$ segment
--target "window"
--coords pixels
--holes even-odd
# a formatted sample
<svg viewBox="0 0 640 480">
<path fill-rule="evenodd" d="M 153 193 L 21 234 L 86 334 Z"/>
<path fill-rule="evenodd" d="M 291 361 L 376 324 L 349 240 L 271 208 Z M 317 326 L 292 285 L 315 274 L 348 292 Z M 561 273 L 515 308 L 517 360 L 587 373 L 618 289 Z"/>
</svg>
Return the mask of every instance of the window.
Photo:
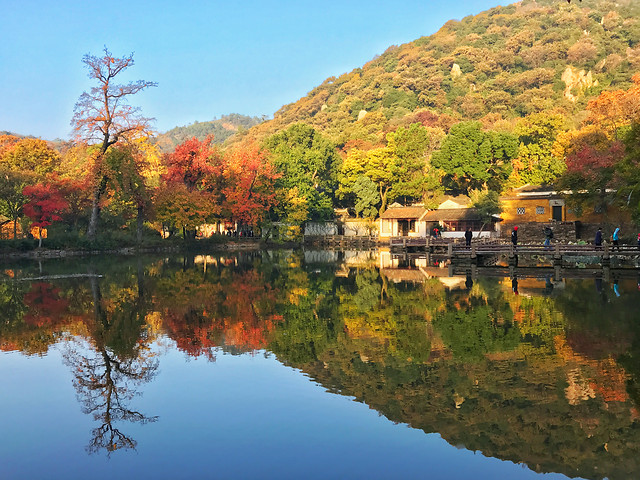
<svg viewBox="0 0 640 480">
<path fill-rule="evenodd" d="M 411 232 L 415 232 L 416 230 L 416 221 L 414 220 L 410 220 L 409 223 L 409 231 Z"/>
<path fill-rule="evenodd" d="M 517 210 L 517 214 L 520 215 L 524 215 L 525 213 L 525 207 L 518 207 Z"/>
<path fill-rule="evenodd" d="M 536 209 L 536 214 L 540 215 L 545 213 L 545 207 L 543 206 L 537 206 Z"/>
</svg>

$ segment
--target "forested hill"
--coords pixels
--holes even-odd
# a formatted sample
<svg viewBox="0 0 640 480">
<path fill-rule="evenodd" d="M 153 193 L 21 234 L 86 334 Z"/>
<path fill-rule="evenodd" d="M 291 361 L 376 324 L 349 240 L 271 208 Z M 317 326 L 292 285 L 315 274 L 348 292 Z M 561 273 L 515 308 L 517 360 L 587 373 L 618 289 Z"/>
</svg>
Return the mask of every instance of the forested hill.
<svg viewBox="0 0 640 480">
<path fill-rule="evenodd" d="M 307 123 L 324 133 L 340 147 L 351 141 L 374 145 L 382 141 L 384 133 L 398 126 L 418 122 L 446 128 L 459 120 L 478 119 L 490 128 L 502 120 L 510 120 L 540 111 L 556 111 L 575 123 L 581 121 L 587 101 L 607 89 L 627 89 L 631 83 L 631 75 L 640 70 L 640 0 L 585 0 L 569 4 L 556 0 L 524 0 L 516 4 L 491 9 L 477 15 L 447 22 L 437 33 L 400 46 L 392 46 L 383 54 L 349 73 L 329 78 L 297 102 L 282 107 L 271 120 L 253 128 L 247 136 L 261 138 L 299 122 Z"/>
<path fill-rule="evenodd" d="M 163 151 L 171 151 L 179 144 L 189 138 L 195 137 L 202 141 L 208 135 L 214 134 L 214 143 L 222 143 L 228 138 L 238 132 L 241 132 L 261 123 L 263 119 L 256 117 L 247 116 L 233 113 L 223 116 L 219 119 L 205 122 L 196 122 L 187 126 L 176 127 L 164 133 L 160 134 L 156 137 L 156 142 Z"/>
</svg>

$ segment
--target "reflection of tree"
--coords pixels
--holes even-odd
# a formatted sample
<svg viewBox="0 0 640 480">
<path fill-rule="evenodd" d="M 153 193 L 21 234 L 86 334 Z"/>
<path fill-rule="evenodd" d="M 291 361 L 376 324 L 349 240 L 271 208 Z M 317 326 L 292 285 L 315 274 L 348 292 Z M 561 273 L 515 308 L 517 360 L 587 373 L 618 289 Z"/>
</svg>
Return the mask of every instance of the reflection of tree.
<svg viewBox="0 0 640 480">
<path fill-rule="evenodd" d="M 60 332 L 52 328 L 64 322 L 68 316 L 68 302 L 59 295 L 59 289 L 48 283 L 39 282 L 31 285 L 27 282 L 13 281 L 0 283 L 0 350 L 18 350 L 30 354 L 44 353 L 60 337 Z"/>
<path fill-rule="evenodd" d="M 226 346 L 239 351 L 252 351 L 263 348 L 267 345 L 269 336 L 279 319 L 275 312 L 275 293 L 259 271 L 252 269 L 245 270 L 237 266 L 223 266 L 224 261 L 218 261 L 199 272 L 197 267 L 183 267 L 180 271 L 171 272 L 159 280 L 154 299 L 154 307 L 160 311 L 167 334 L 176 342 L 178 349 L 193 357 L 204 356 L 211 360 L 215 359 L 214 347 Z"/>
<path fill-rule="evenodd" d="M 114 425 L 119 422 L 128 422 L 144 424 L 155 421 L 158 417 L 150 417 L 130 408 L 128 404 L 137 393 L 136 388 L 143 383 L 150 381 L 155 375 L 157 368 L 157 360 L 148 353 L 135 358 L 120 358 L 112 351 L 105 347 L 94 349 L 75 340 L 76 345 L 69 348 L 65 355 L 65 360 L 72 370 L 75 377 L 73 383 L 81 403 L 83 413 L 90 414 L 101 424 L 92 431 L 92 440 L 86 449 L 91 453 L 96 453 L 103 449 L 109 452 L 123 448 L 128 449 L 135 448 L 137 442 L 122 432 Z"/>
<path fill-rule="evenodd" d="M 117 423 L 128 422 L 143 424 L 155 421 L 158 417 L 150 417 L 130 408 L 128 404 L 138 394 L 136 388 L 151 380 L 156 374 L 158 362 L 144 342 L 144 324 L 146 308 L 143 280 L 139 269 L 137 294 L 126 288 L 117 289 L 110 299 L 104 299 L 97 276 L 89 277 L 94 310 L 94 320 L 88 323 L 93 345 L 81 344 L 79 340 L 71 343 L 64 357 L 75 377 L 73 382 L 84 413 L 91 414 L 101 424 L 92 431 L 92 440 L 86 449 L 92 454 L 104 449 L 109 453 L 116 450 L 136 448 L 136 441 L 115 427 Z"/>
<path fill-rule="evenodd" d="M 495 295 L 484 296 L 472 294 L 462 294 L 449 296 L 442 310 L 435 315 L 434 326 L 439 332 L 444 342 L 451 350 L 455 357 L 464 360 L 479 360 L 487 353 L 513 350 L 520 344 L 521 338 L 517 325 L 513 323 L 513 313 L 509 305 L 501 295 Z"/>
<path fill-rule="evenodd" d="M 25 323 L 35 326 L 54 326 L 63 321 L 68 317 L 68 313 L 69 301 L 60 296 L 60 289 L 47 282 L 34 282 L 29 292 L 25 293 L 24 298 L 24 303 L 30 308 L 24 317 Z"/>
</svg>

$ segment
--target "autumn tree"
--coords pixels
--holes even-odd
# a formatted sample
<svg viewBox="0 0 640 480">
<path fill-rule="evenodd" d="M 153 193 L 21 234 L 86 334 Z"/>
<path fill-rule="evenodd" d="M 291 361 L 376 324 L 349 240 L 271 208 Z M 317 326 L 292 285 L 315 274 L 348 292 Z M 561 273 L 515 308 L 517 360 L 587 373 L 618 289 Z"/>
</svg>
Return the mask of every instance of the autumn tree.
<svg viewBox="0 0 640 480">
<path fill-rule="evenodd" d="M 212 178 L 221 179 L 223 175 L 222 156 L 219 150 L 213 143 L 213 137 L 209 136 L 201 141 L 194 137 L 188 139 L 177 146 L 174 151 L 165 157 L 166 172 L 162 178 L 166 183 L 181 183 L 190 191 L 215 188 L 212 182 Z"/>
<path fill-rule="evenodd" d="M 274 167 L 259 147 L 255 145 L 237 147 L 227 154 L 225 160 L 225 173 L 226 185 L 223 190 L 225 201 L 225 206 L 230 215 L 230 220 L 247 225 L 259 226 L 265 218 L 269 211 L 276 203 L 275 183 L 279 177 Z"/>
<path fill-rule="evenodd" d="M 155 82 L 140 80 L 124 84 L 115 84 L 115 77 L 134 64 L 133 54 L 120 58 L 114 57 L 105 46 L 103 56 L 99 57 L 88 54 L 84 56 L 82 61 L 89 70 L 88 77 L 96 81 L 97 85 L 81 95 L 74 108 L 74 115 L 71 123 L 78 137 L 90 143 L 98 144 L 99 149 L 95 157 L 92 174 L 92 185 L 93 195 L 91 216 L 86 238 L 95 239 L 98 223 L 101 199 L 106 190 L 108 181 L 108 173 L 105 169 L 105 154 L 110 147 L 120 142 L 127 142 L 148 132 L 150 119 L 142 116 L 139 107 L 133 107 L 128 103 L 131 96 L 149 87 L 156 86 Z"/>
<path fill-rule="evenodd" d="M 213 221 L 219 210 L 209 193 L 196 190 L 190 191 L 184 184 L 176 183 L 169 183 L 157 190 L 154 200 L 157 220 L 161 222 L 171 233 L 176 227 L 182 229 L 184 240 L 194 236 L 188 232 L 195 232 L 198 226 Z"/>
<path fill-rule="evenodd" d="M 23 192 L 28 201 L 23 207 L 24 214 L 32 220 L 31 227 L 38 228 L 39 247 L 42 247 L 42 230 L 52 224 L 52 222 L 62 220 L 61 214 L 67 207 L 67 203 L 60 192 L 55 185 L 48 183 L 40 183 L 38 184 L 24 187 Z"/>
<path fill-rule="evenodd" d="M 186 140 L 175 148 L 174 152 L 165 156 L 166 173 L 161 176 L 162 183 L 156 198 L 156 203 L 158 219 L 168 226 L 180 226 L 186 239 L 188 234 L 194 238 L 197 226 L 216 219 L 221 210 L 225 185 L 223 156 L 217 147 L 213 145 L 213 137 L 210 136 L 201 141 L 194 137 Z"/>
<path fill-rule="evenodd" d="M 58 165 L 60 161 L 60 157 L 59 153 L 49 146 L 47 142 L 41 139 L 25 138 L 18 141 L 6 149 L 0 157 L 0 169 L 15 171 L 27 171 L 41 177 L 53 171 Z"/>
<path fill-rule="evenodd" d="M 134 144 L 115 146 L 108 150 L 105 159 L 105 171 L 113 189 L 122 201 L 131 203 L 136 213 L 136 227 L 137 241 L 142 242 L 143 226 L 146 212 L 150 204 L 150 194 L 143 175 L 144 163 L 144 157 Z"/>
</svg>

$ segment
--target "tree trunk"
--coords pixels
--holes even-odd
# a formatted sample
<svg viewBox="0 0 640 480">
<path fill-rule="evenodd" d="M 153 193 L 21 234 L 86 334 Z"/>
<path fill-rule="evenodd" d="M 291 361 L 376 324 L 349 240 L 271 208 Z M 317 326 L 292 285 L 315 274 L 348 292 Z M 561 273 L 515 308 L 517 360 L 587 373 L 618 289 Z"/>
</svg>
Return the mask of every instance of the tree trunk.
<svg viewBox="0 0 640 480">
<path fill-rule="evenodd" d="M 92 208 L 90 220 L 89 225 L 87 232 L 87 238 L 92 241 L 96 239 L 97 229 L 100 211 L 100 200 L 103 193 L 106 187 L 107 178 L 104 174 L 96 187 L 94 191 L 92 203 Z"/>
<path fill-rule="evenodd" d="M 42 228 L 39 227 L 38 230 L 38 235 L 39 239 L 38 248 L 41 248 L 42 246 Z"/>
<path fill-rule="evenodd" d="M 13 239 L 15 240 L 17 237 L 17 219 L 14 219 L 13 226 Z"/>
<path fill-rule="evenodd" d="M 137 229 L 136 233 L 137 237 L 137 243 L 140 244 L 142 243 L 143 232 L 144 220 L 144 209 L 141 205 L 137 207 Z"/>
</svg>

